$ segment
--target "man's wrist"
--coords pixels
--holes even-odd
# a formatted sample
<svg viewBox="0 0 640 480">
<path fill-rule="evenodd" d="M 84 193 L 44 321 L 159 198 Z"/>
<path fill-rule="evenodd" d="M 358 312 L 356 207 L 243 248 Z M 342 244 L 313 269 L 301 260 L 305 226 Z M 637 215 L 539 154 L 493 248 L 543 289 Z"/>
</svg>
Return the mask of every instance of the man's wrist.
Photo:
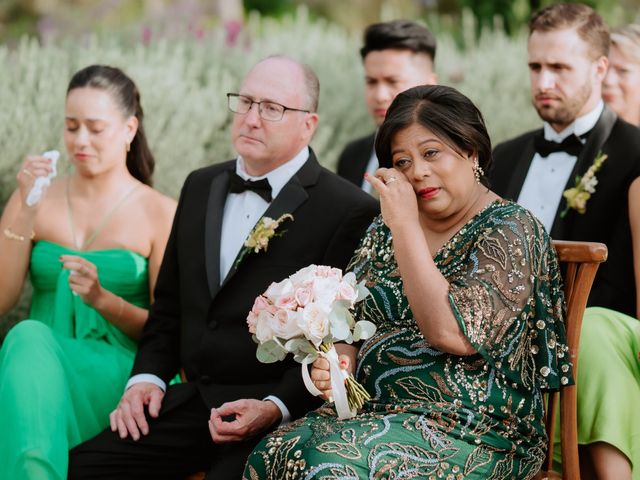
<svg viewBox="0 0 640 480">
<path fill-rule="evenodd" d="M 278 418 L 279 422 L 279 426 L 283 425 L 291 421 L 291 415 L 288 409 L 281 399 L 273 395 L 269 395 L 262 400 L 265 401 L 269 401 L 276 406 L 280 414 Z"/>
<path fill-rule="evenodd" d="M 125 391 L 137 383 L 141 383 L 145 382 L 154 384 L 158 386 L 163 392 L 166 391 L 166 383 L 159 378 L 155 375 L 151 374 L 137 374 L 130 378 L 125 386 Z"/>
<path fill-rule="evenodd" d="M 262 401 L 265 403 L 268 410 L 268 415 L 273 418 L 272 425 L 280 423 L 282 418 L 282 412 L 278 406 L 270 399 L 266 399 Z"/>
</svg>

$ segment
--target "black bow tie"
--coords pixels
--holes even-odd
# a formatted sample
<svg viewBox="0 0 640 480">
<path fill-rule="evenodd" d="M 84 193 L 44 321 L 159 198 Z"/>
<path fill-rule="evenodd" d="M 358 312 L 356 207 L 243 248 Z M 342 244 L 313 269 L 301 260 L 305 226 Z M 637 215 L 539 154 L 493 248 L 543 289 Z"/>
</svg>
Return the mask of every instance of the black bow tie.
<svg viewBox="0 0 640 480">
<path fill-rule="evenodd" d="M 229 170 L 230 184 L 230 193 L 241 193 L 247 190 L 253 191 L 267 202 L 272 202 L 272 190 L 267 178 L 265 178 L 257 181 L 245 180 L 234 172 Z"/>
<path fill-rule="evenodd" d="M 555 152 L 565 152 L 570 155 L 575 156 L 579 155 L 584 145 L 578 136 L 573 134 L 566 138 L 560 143 L 545 139 L 543 135 L 539 134 L 534 137 L 535 150 L 542 157 L 546 157 Z"/>
</svg>

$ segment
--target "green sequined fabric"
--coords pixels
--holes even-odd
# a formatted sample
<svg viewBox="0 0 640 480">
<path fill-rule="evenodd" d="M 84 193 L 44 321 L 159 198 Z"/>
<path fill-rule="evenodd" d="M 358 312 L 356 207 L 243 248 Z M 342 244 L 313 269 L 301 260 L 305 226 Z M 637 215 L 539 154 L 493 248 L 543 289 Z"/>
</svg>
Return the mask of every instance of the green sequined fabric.
<svg viewBox="0 0 640 480">
<path fill-rule="evenodd" d="M 439 351 L 429 345 L 415 324 L 393 253 L 391 232 L 379 218 L 372 224 L 349 268 L 365 281 L 372 294 L 360 304 L 357 316 L 374 322 L 379 330 L 360 349 L 356 376 L 373 397 L 355 418 L 339 421 L 331 404 L 283 427 L 264 439 L 249 457 L 244 478 L 249 479 L 467 479 L 528 479 L 537 473 L 545 455 L 546 436 L 543 423 L 542 389 L 553 389 L 573 381 L 564 331 L 562 284 L 555 253 L 541 224 L 527 211 L 512 202 L 496 201 L 472 218 L 435 256 L 435 262 L 450 284 L 449 301 L 457 321 L 477 353 L 470 356 L 457 356 Z"/>
</svg>

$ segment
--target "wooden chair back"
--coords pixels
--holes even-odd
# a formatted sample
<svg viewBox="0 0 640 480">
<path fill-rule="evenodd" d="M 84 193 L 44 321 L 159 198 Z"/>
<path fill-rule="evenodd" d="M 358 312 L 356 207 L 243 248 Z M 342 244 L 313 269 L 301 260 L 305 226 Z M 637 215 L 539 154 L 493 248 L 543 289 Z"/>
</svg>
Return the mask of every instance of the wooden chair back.
<svg viewBox="0 0 640 480">
<path fill-rule="evenodd" d="M 599 264 L 606 260 L 608 252 L 604 243 L 553 240 L 553 244 L 564 272 L 564 286 L 566 306 L 565 322 L 570 359 L 573 365 L 574 378 L 577 378 L 579 341 L 584 312 L 588 298 Z M 559 392 L 548 392 L 545 423 L 548 437 L 548 446 L 547 455 L 541 471 L 535 479 L 580 480 L 577 434 L 577 385 L 562 386 Z M 555 425 L 558 397 L 560 406 L 560 426 L 562 466 L 562 475 L 552 470 L 553 457 Z"/>
</svg>

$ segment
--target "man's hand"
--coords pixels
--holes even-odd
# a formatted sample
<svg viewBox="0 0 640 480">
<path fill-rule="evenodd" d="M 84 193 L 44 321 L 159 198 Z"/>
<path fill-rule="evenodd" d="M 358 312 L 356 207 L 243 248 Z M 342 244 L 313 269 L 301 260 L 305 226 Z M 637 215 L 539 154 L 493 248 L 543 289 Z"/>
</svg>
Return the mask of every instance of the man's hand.
<svg viewBox="0 0 640 480">
<path fill-rule="evenodd" d="M 209 423 L 209 428 L 214 443 L 224 443 L 242 441 L 255 436 L 260 435 L 281 419 L 282 415 L 280 409 L 272 402 L 268 400 L 243 399 L 225 403 L 218 408 L 212 408 Z M 236 416 L 232 421 L 224 421 L 223 417 Z"/>
<path fill-rule="evenodd" d="M 110 425 L 113 432 L 118 431 L 120 438 L 124 439 L 130 434 L 133 440 L 139 440 L 141 433 L 146 436 L 149 431 L 149 427 L 144 412 L 145 405 L 148 405 L 148 409 L 150 416 L 156 418 L 159 413 L 164 393 L 161 388 L 152 383 L 145 382 L 135 384 L 125 391 L 116 409 L 110 415 Z"/>
</svg>

